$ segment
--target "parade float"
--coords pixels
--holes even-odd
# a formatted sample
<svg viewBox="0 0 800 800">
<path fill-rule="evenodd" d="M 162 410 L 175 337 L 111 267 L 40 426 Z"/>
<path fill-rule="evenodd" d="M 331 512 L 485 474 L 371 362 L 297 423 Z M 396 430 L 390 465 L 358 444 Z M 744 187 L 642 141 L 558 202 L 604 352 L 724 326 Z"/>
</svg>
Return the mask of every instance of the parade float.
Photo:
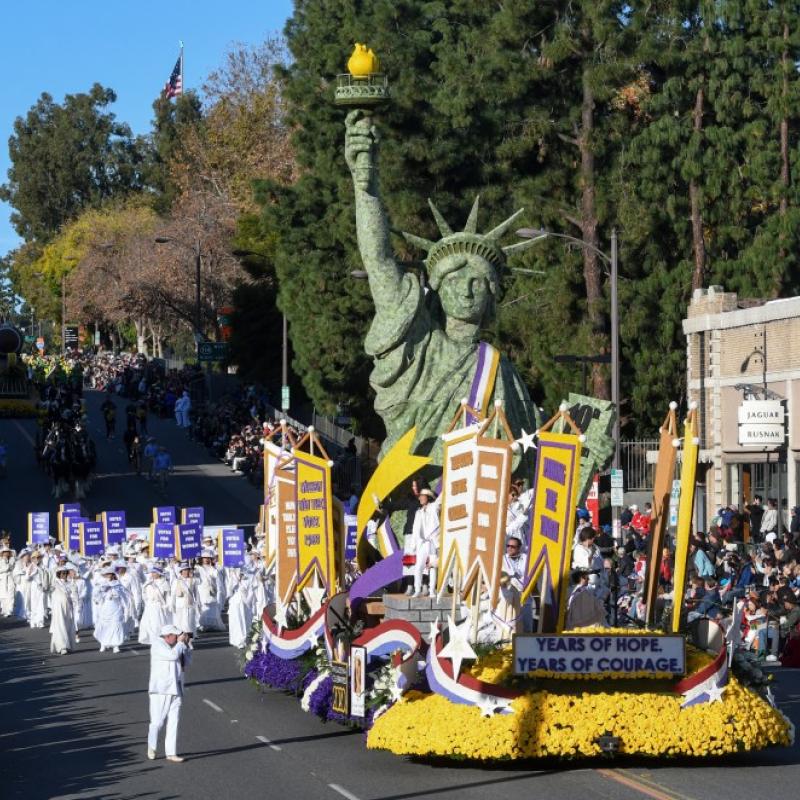
<svg viewBox="0 0 800 800">
<path fill-rule="evenodd" d="M 371 50 L 358 44 L 336 89 L 337 103 L 350 108 L 346 123 L 346 159 L 354 181 L 358 243 L 377 312 L 364 345 L 375 364 L 371 381 L 387 432 L 378 467 L 363 492 L 355 527 L 359 578 L 346 581 L 347 541 L 342 509 L 331 493 L 331 462 L 313 430 L 296 442 L 284 425 L 265 442 L 264 557 L 275 581 L 275 600 L 255 622 L 243 672 L 257 684 L 296 693 L 305 712 L 367 729 L 367 747 L 405 755 L 488 761 L 547 757 L 574 758 L 629 754 L 664 757 L 739 753 L 793 742 L 793 726 L 773 704 L 763 674 L 732 669 L 732 649 L 716 625 L 708 624 L 688 635 L 685 618 L 657 595 L 657 580 L 677 452 L 681 450 L 681 488 L 676 539 L 675 597 L 683 596 L 698 452 L 694 410 L 689 411 L 680 437 L 673 403 L 662 427 L 655 483 L 643 627 L 568 629 L 566 615 L 576 508 L 585 498 L 593 476 L 609 466 L 615 408 L 608 402 L 572 394 L 548 421 L 541 420 L 514 365 L 478 335 L 494 311 L 508 260 L 535 241 L 501 244 L 522 211 L 480 234 L 476 199 L 462 230 L 454 230 L 431 203 L 441 238 L 436 242 L 403 232 L 404 240 L 426 252 L 423 275 L 404 269 L 392 255 L 389 224 L 378 194 L 375 108 L 388 100 L 388 85 Z M 431 571 L 429 596 L 399 594 L 404 568 L 402 499 L 414 478 L 436 488 L 439 518 L 438 560 Z M 520 579 L 511 579 L 504 560 L 509 489 L 512 477 L 523 477 L 532 488 L 528 549 Z M 522 633 L 522 609 L 533 608 L 533 633 Z"/>
</svg>

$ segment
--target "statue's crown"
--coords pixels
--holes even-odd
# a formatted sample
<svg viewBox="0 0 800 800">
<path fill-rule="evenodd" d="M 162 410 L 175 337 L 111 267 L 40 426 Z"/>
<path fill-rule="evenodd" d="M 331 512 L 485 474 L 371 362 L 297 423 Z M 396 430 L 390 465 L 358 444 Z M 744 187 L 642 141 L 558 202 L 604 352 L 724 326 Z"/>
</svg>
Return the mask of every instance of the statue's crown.
<svg viewBox="0 0 800 800">
<path fill-rule="evenodd" d="M 525 209 L 520 209 L 487 233 L 477 233 L 477 221 L 480 195 L 477 195 L 463 230 L 454 232 L 430 198 L 428 202 L 442 237 L 435 242 L 403 231 L 402 234 L 406 241 L 428 252 L 425 261 L 430 285 L 437 290 L 441 278 L 437 275 L 436 264 L 446 256 L 459 253 L 477 255 L 492 264 L 498 274 L 505 268 L 508 256 L 521 252 L 534 244 L 535 240 L 530 239 L 503 247 L 499 244 L 500 240 L 523 213 Z"/>
</svg>

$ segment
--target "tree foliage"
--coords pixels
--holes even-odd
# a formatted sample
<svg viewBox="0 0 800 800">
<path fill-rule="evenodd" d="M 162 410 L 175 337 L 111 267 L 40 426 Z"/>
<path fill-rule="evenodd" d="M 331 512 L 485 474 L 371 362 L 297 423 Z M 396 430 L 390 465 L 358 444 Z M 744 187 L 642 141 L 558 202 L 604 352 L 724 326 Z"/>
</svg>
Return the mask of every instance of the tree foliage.
<svg viewBox="0 0 800 800">
<path fill-rule="evenodd" d="M 94 84 L 89 92 L 66 96 L 62 105 L 45 92 L 24 117 L 17 117 L 9 144 L 10 166 L 7 183 L 0 188 L 0 198 L 10 203 L 14 210 L 11 219 L 18 234 L 26 241 L 48 242 L 68 220 L 72 220 L 84 207 L 97 207 L 110 197 L 134 190 L 141 186 L 142 144 L 133 138 L 128 125 L 117 122 L 114 114 L 105 109 L 117 99 L 113 90 Z"/>
</svg>

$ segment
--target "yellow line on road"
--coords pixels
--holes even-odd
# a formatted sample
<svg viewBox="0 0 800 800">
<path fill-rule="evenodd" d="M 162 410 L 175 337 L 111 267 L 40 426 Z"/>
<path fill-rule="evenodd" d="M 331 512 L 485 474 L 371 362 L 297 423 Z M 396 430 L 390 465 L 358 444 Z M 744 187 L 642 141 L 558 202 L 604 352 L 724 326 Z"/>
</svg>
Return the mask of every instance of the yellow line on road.
<svg viewBox="0 0 800 800">
<path fill-rule="evenodd" d="M 633 776 L 628 772 L 617 769 L 598 769 L 597 772 L 604 777 L 641 793 L 642 794 L 655 800 L 693 800 L 685 795 L 680 794 L 661 786 L 653 781 L 642 776 Z"/>
</svg>

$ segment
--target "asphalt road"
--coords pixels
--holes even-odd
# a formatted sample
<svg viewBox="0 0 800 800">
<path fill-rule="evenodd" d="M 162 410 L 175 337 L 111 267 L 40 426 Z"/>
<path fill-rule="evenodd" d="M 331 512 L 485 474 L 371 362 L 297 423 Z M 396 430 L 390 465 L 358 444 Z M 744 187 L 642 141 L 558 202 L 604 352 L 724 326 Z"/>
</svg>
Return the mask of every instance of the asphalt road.
<svg viewBox="0 0 800 800">
<path fill-rule="evenodd" d="M 146 759 L 148 650 L 135 644 L 124 645 L 121 654 L 99 653 L 95 641 L 85 633 L 77 652 L 64 657 L 50 656 L 48 634 L 4 619 L 0 623 L 0 798 L 103 798 L 107 800 L 242 797 L 380 800 L 420 798 L 482 798 L 504 800 L 539 798 L 713 800 L 756 796 L 794 797 L 800 784 L 799 746 L 729 759 L 674 763 L 635 761 L 582 764 L 532 763 L 484 769 L 469 765 L 418 762 L 364 749 L 363 735 L 303 714 L 296 699 L 273 691 L 259 691 L 241 677 L 236 655 L 223 634 L 208 635 L 199 639 L 187 684 L 177 748 L 188 759 L 182 764 Z M 205 505 L 210 523 L 254 521 L 259 492 L 221 465 L 215 464 L 167 421 L 152 424 L 155 434 L 173 450 L 180 471 L 170 487 L 170 501 L 178 505 Z M 14 466 L 8 479 L 0 481 L 0 527 L 12 525 L 20 539 L 26 511 L 56 509 L 25 440 L 31 425 L 0 421 L 0 434 L 10 442 Z M 151 484 L 130 474 L 118 440 L 99 441 L 101 476 L 87 505 L 93 510 L 124 507 L 134 524 L 146 523 L 157 498 Z M 800 675 L 794 670 L 777 670 L 776 696 L 785 712 L 800 723 Z M 90 399 L 92 422 L 99 421 L 96 398 Z"/>
</svg>

